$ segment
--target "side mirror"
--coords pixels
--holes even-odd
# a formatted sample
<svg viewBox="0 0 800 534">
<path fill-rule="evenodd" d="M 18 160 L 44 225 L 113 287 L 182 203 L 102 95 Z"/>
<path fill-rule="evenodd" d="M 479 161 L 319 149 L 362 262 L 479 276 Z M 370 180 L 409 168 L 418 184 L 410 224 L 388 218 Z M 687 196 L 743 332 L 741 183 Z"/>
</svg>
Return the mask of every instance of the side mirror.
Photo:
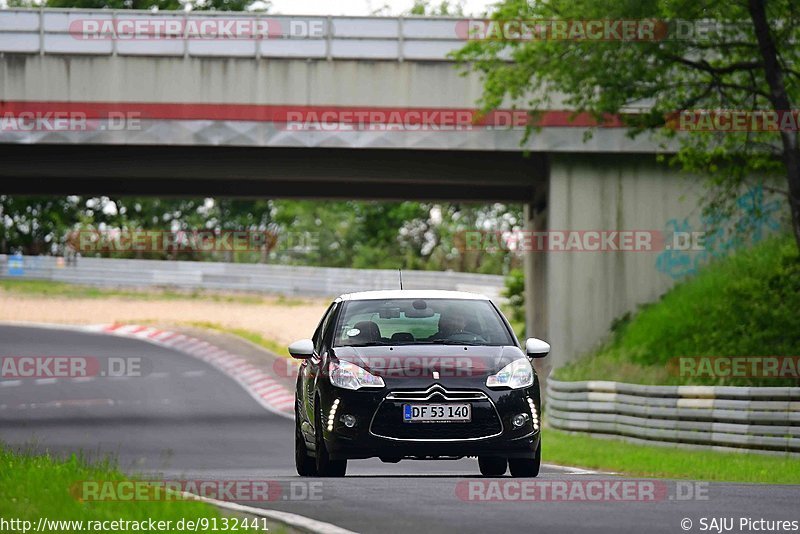
<svg viewBox="0 0 800 534">
<path fill-rule="evenodd" d="M 314 352 L 314 342 L 310 339 L 302 339 L 289 345 L 288 350 L 291 356 L 298 359 L 307 359 L 313 356 Z"/>
<path fill-rule="evenodd" d="M 542 358 L 548 355 L 550 351 L 551 347 L 548 343 L 537 338 L 528 338 L 526 342 L 526 353 L 529 357 L 534 358 Z"/>
</svg>

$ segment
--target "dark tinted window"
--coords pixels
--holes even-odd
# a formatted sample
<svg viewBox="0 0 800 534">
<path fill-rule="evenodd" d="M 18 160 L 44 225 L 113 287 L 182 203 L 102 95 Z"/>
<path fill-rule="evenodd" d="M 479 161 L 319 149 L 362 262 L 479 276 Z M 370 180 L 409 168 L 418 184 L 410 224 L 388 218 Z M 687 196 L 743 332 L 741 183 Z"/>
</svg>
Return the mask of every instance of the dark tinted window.
<svg viewBox="0 0 800 534">
<path fill-rule="evenodd" d="M 318 354 L 322 351 L 322 342 L 326 331 L 334 314 L 336 303 L 332 303 L 329 307 L 318 325 L 313 337 L 314 347 Z"/>
<path fill-rule="evenodd" d="M 426 344 L 446 344 L 511 345 L 515 344 L 499 314 L 489 301 L 456 299 L 387 299 L 352 301 L 346 302 L 340 317 L 335 335 L 334 346 Z"/>
</svg>

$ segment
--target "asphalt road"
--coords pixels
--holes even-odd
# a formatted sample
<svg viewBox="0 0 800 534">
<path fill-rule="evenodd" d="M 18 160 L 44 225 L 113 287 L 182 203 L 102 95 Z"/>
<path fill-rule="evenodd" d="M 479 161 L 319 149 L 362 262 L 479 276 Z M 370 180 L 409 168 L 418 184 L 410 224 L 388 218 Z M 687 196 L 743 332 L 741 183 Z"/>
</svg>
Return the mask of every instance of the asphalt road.
<svg viewBox="0 0 800 534">
<path fill-rule="evenodd" d="M 0 440 L 13 447 L 28 446 L 61 454 L 81 451 L 89 457 L 112 455 L 126 472 L 189 480 L 271 480 L 283 487 L 283 494 L 275 501 L 244 504 L 297 513 L 359 532 L 509 532 L 513 531 L 564 532 L 684 532 L 680 523 L 685 517 L 694 521 L 692 531 L 701 531 L 700 517 L 735 518 L 737 533 L 740 519 L 797 520 L 800 486 L 769 486 L 718 483 L 691 487 L 707 496 L 701 499 L 678 500 L 675 482 L 656 482 L 657 502 L 573 499 L 559 502 L 516 500 L 515 486 L 505 486 L 507 500 L 470 500 L 466 489 L 470 483 L 481 485 L 473 495 L 490 495 L 502 484 L 516 484 L 519 479 L 479 479 L 476 460 L 428 462 L 408 461 L 386 465 L 377 460 L 351 461 L 345 479 L 299 479 L 293 469 L 293 422 L 262 409 L 236 382 L 204 363 L 189 356 L 138 340 L 68 331 L 0 325 L 0 356 L 94 356 L 104 367 L 109 358 L 140 358 L 146 371 L 143 376 L 121 377 L 99 376 L 90 380 L 60 379 L 0 380 Z M 566 482 L 572 490 L 589 481 L 627 482 L 647 489 L 634 479 L 589 473 L 573 473 L 547 466 L 536 482 L 539 496 Z M 303 498 L 310 491 L 314 500 Z"/>
</svg>

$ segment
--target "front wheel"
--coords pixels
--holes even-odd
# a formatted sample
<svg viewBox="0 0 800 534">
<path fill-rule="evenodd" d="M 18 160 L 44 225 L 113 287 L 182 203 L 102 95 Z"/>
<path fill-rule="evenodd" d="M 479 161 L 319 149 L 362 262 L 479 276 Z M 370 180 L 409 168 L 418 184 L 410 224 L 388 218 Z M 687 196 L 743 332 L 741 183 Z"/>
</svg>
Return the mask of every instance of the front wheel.
<svg viewBox="0 0 800 534">
<path fill-rule="evenodd" d="M 493 457 L 479 456 L 478 461 L 481 474 L 487 477 L 499 477 L 504 475 L 507 469 L 507 459 L 500 457 Z"/>
<path fill-rule="evenodd" d="M 303 476 L 313 476 L 317 475 L 317 470 L 314 458 L 309 457 L 304 437 L 303 436 L 299 424 L 296 424 L 295 441 L 295 462 L 298 475 Z"/>
<path fill-rule="evenodd" d="M 322 420 L 319 407 L 318 407 L 315 428 L 316 462 L 316 470 L 318 475 L 322 477 L 342 477 L 346 474 L 347 460 L 332 460 L 329 455 L 325 442 L 322 429 Z"/>
<path fill-rule="evenodd" d="M 539 473 L 541 464 L 541 440 L 534 455 L 534 458 L 509 458 L 509 466 L 512 477 L 528 477 L 530 478 L 537 477 Z"/>
</svg>

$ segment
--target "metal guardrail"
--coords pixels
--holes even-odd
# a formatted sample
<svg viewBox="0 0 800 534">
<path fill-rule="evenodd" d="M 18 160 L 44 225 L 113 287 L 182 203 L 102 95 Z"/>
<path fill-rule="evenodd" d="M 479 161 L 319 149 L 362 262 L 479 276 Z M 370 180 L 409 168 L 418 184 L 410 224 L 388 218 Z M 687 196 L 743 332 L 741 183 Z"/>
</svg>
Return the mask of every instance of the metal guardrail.
<svg viewBox="0 0 800 534">
<path fill-rule="evenodd" d="M 41 8 L 0 10 L 0 53 L 153 56 L 280 58 L 319 59 L 408 60 L 449 61 L 447 54 L 464 46 L 467 21 L 458 18 L 436 17 L 363 17 L 333 16 L 296 16 L 253 13 Z M 195 36 L 191 30 L 209 21 L 212 26 L 221 21 L 241 22 L 245 27 L 268 28 L 266 32 L 258 32 L 255 37 L 213 38 Z M 138 21 L 152 32 L 150 38 L 143 36 L 128 39 L 123 31 Z M 84 30 L 97 26 L 101 28 L 120 28 L 115 37 L 92 34 L 87 38 Z M 162 38 L 155 38 L 157 28 L 165 28 L 168 21 L 180 30 L 157 32 Z"/>
<path fill-rule="evenodd" d="M 546 418 L 551 427 L 563 430 L 615 436 L 653 442 L 785 454 L 800 454 L 800 387 L 652 386 L 600 381 L 564 382 L 549 379 L 547 383 L 546 402 Z"/>
<path fill-rule="evenodd" d="M 79 258 L 76 265 L 64 265 L 57 257 L 41 256 L 27 256 L 23 258 L 22 274 L 9 277 L 9 256 L 0 255 L 0 278 L 35 279 L 108 287 L 172 287 L 181 288 L 263 292 L 276 294 L 330 297 L 349 292 L 398 288 L 399 279 L 397 270 L 331 268 L 265 264 L 243 264 L 207 262 L 112 259 L 106 258 Z M 452 272 L 426 271 L 403 271 L 403 281 L 405 289 L 438 289 L 467 291 L 485 294 L 497 302 L 504 287 L 503 276 Z"/>
</svg>

